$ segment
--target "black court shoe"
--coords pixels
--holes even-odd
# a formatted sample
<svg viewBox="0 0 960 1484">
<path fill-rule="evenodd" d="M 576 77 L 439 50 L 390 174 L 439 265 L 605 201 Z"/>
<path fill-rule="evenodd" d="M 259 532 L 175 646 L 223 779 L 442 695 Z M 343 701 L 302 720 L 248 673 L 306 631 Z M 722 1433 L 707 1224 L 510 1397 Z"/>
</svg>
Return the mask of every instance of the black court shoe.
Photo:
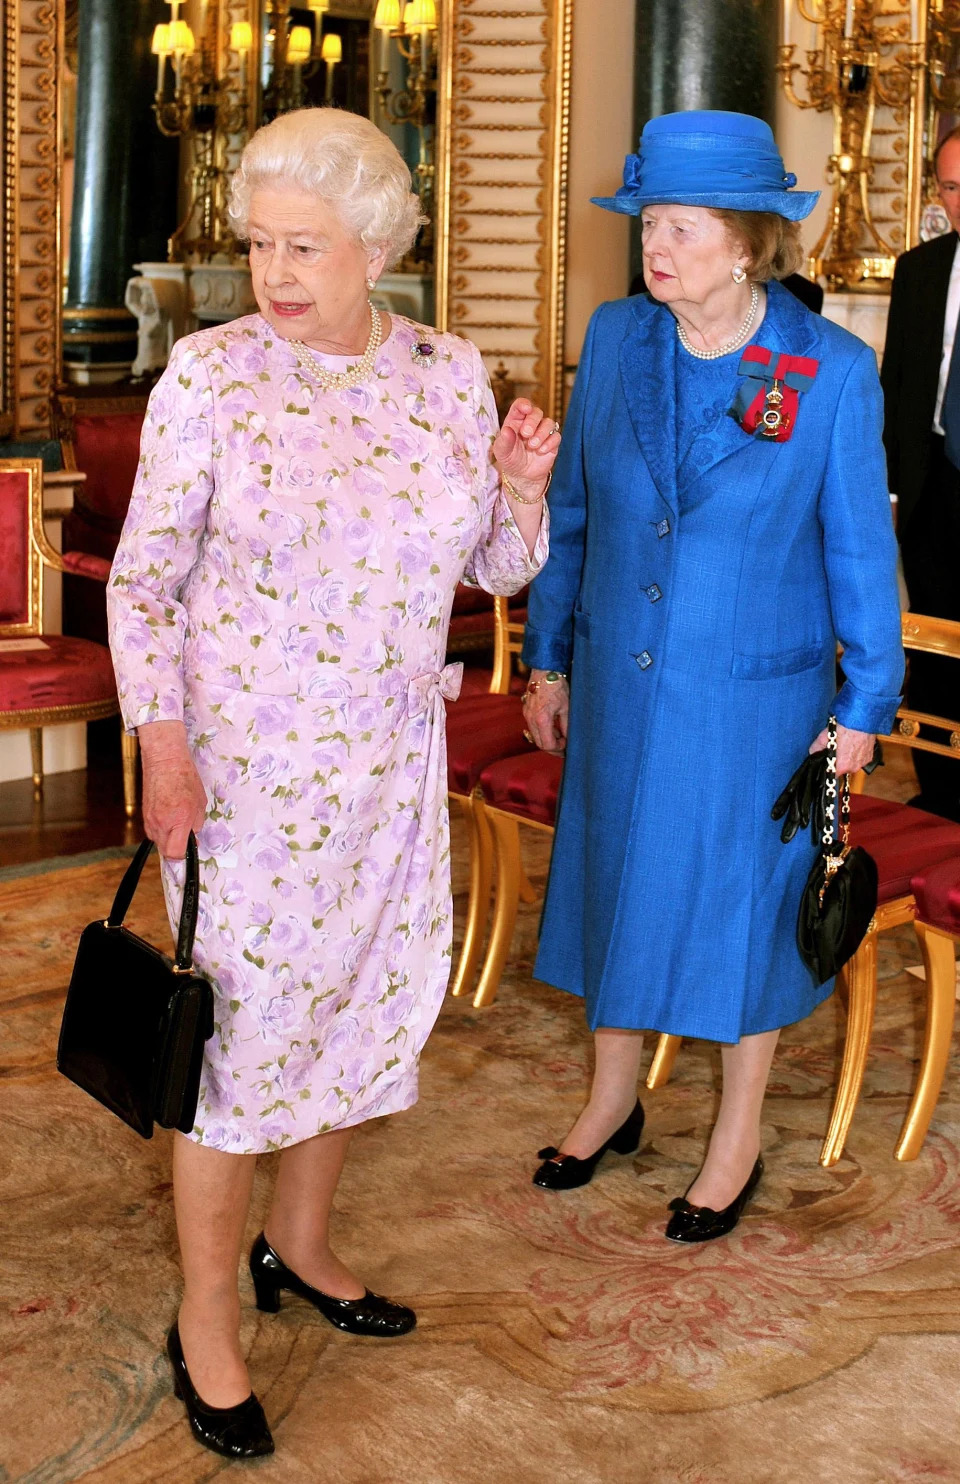
<svg viewBox="0 0 960 1484">
<path fill-rule="evenodd" d="M 711 1240 L 728 1234 L 737 1224 L 748 1201 L 759 1183 L 764 1171 L 763 1158 L 759 1156 L 742 1190 L 726 1208 L 717 1212 L 711 1208 L 691 1205 L 685 1198 L 675 1198 L 668 1207 L 673 1213 L 666 1228 L 665 1235 L 671 1240 L 684 1243 L 693 1243 Z"/>
<path fill-rule="evenodd" d="M 348 1300 L 330 1296 L 304 1282 L 286 1266 L 261 1233 L 254 1242 L 250 1257 L 250 1271 L 255 1287 L 257 1307 L 263 1312 L 276 1313 L 280 1307 L 280 1291 L 287 1288 L 307 1300 L 332 1324 L 340 1330 L 357 1335 L 386 1338 L 403 1336 L 415 1327 L 417 1320 L 413 1310 L 367 1290 L 360 1300 Z"/>
<path fill-rule="evenodd" d="M 203 1401 L 195 1390 L 185 1363 L 177 1323 L 173 1324 L 167 1336 L 167 1350 L 173 1373 L 174 1394 L 184 1402 L 193 1435 L 200 1444 L 229 1459 L 241 1459 L 259 1457 L 275 1453 L 275 1445 L 261 1405 L 254 1392 L 238 1405 L 225 1408 L 213 1408 Z"/>
<path fill-rule="evenodd" d="M 645 1116 L 639 1099 L 634 1109 L 625 1121 L 597 1151 L 583 1159 L 559 1152 L 553 1145 L 540 1150 L 538 1156 L 543 1162 L 532 1177 L 534 1185 L 551 1190 L 569 1190 L 589 1183 L 600 1160 L 608 1150 L 624 1155 L 634 1153 L 638 1149 Z"/>
</svg>

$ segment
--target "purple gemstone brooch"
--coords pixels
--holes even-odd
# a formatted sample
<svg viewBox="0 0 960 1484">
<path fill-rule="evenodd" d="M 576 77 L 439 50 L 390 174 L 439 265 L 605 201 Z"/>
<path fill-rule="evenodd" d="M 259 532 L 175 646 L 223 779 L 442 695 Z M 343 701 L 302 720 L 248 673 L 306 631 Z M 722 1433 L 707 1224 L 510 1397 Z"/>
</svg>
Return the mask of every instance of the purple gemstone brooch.
<svg viewBox="0 0 960 1484">
<path fill-rule="evenodd" d="M 426 368 L 432 367 L 437 361 L 438 353 L 436 348 L 430 341 L 420 340 L 410 346 L 410 356 L 416 365 Z"/>
</svg>

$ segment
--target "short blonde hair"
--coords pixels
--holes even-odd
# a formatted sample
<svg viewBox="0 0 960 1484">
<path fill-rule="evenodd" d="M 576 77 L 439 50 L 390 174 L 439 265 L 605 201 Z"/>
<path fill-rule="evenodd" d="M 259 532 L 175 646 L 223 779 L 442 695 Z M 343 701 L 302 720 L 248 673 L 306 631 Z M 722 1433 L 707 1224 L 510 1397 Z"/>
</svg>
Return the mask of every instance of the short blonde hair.
<svg viewBox="0 0 960 1484">
<path fill-rule="evenodd" d="M 315 195 L 333 206 L 346 228 L 369 250 L 385 252 L 387 268 L 399 260 L 411 247 L 421 224 L 425 222 L 418 197 L 411 192 L 411 171 L 391 141 L 368 119 L 333 107 L 304 108 L 281 115 L 257 131 L 248 142 L 232 180 L 228 213 L 238 239 L 247 240 L 251 196 L 256 189 L 287 185 Z"/>
<path fill-rule="evenodd" d="M 730 240 L 741 244 L 747 253 L 746 273 L 751 281 L 764 282 L 774 279 L 782 279 L 797 271 L 802 264 L 804 256 L 800 235 L 800 223 L 785 219 L 775 213 L 717 209 L 712 213 L 724 223 Z"/>
</svg>

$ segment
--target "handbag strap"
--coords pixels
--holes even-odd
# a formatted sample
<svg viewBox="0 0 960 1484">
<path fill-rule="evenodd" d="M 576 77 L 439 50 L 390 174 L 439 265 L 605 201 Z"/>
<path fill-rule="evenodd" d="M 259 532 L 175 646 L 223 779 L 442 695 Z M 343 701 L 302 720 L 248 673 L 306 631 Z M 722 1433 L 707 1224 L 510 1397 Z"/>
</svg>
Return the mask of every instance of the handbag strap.
<svg viewBox="0 0 960 1484">
<path fill-rule="evenodd" d="M 837 854 L 842 847 L 849 846 L 850 818 L 850 790 L 849 775 L 845 774 L 839 789 L 840 808 L 839 813 L 839 833 L 837 829 L 837 806 L 838 790 L 837 767 L 838 746 L 837 737 L 837 718 L 831 714 L 828 720 L 828 737 L 826 753 L 826 764 L 824 825 L 822 844 L 829 853 Z"/>
<path fill-rule="evenodd" d="M 197 923 L 199 885 L 198 850 L 194 832 L 190 830 L 186 850 L 186 871 L 174 967 L 178 973 L 192 973 L 193 948 Z M 146 838 L 138 848 L 118 887 L 106 925 L 115 929 L 122 925 L 138 884 L 145 864 L 153 848 L 153 842 Z"/>
</svg>

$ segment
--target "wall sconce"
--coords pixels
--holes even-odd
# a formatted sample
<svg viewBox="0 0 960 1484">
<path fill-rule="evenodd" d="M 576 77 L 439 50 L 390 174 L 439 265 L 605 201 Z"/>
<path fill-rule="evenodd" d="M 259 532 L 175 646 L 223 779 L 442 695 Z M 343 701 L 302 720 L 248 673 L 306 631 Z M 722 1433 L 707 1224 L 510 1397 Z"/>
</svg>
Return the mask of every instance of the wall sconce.
<svg viewBox="0 0 960 1484">
<path fill-rule="evenodd" d="M 249 126 L 246 91 L 247 59 L 254 47 L 251 23 L 235 22 L 230 31 L 230 49 L 239 57 L 239 76 L 235 87 L 218 48 L 220 5 L 200 0 L 198 12 L 199 42 L 180 12 L 185 0 L 166 0 L 171 8 L 171 21 L 155 26 L 150 49 L 158 60 L 156 90 L 153 109 L 160 132 L 166 136 L 190 139 L 194 146 L 194 163 L 190 172 L 191 204 L 186 218 L 169 239 L 169 258 L 174 262 L 187 253 L 205 262 L 221 252 L 233 252 L 233 239 L 226 222 L 224 203 L 229 139 L 245 135 Z M 196 235 L 187 238 L 186 233 L 196 214 L 198 218 Z M 168 66 L 172 58 L 173 92 L 168 92 Z"/>
<path fill-rule="evenodd" d="M 436 111 L 438 18 L 435 0 L 378 0 L 373 26 L 380 34 L 379 68 L 375 88 L 381 119 L 393 126 L 409 124 L 418 131 L 418 163 L 414 170 L 414 183 L 426 215 L 432 218 L 435 185 L 434 124 Z M 407 65 L 406 85 L 397 92 L 391 86 L 391 41 Z M 432 228 L 427 224 L 413 253 L 416 257 L 432 264 L 433 254 Z"/>
</svg>

